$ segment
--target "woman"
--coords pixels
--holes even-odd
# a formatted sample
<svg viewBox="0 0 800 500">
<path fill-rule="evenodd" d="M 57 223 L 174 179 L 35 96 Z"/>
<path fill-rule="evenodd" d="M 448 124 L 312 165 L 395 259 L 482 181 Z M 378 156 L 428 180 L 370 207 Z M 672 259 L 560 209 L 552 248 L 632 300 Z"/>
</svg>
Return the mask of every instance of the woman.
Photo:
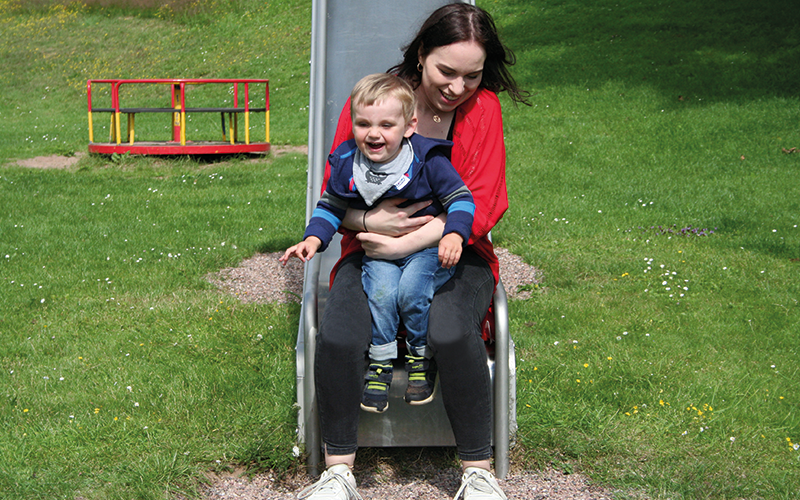
<svg viewBox="0 0 800 500">
<path fill-rule="evenodd" d="M 519 89 L 507 70 L 514 62 L 513 54 L 500 43 L 492 17 L 479 7 L 458 3 L 439 8 L 427 19 L 410 45 L 405 49 L 403 61 L 389 70 L 410 82 L 417 96 L 418 133 L 427 137 L 453 140 L 451 161 L 474 196 L 476 207 L 472 234 L 453 278 L 437 292 L 431 305 L 428 338 L 439 373 L 443 399 L 465 473 L 457 497 L 496 499 L 506 498 L 490 471 L 492 426 L 491 382 L 481 330 L 500 271 L 488 234 L 506 210 L 505 159 L 501 111 L 496 92 L 507 91 L 515 102 L 525 102 L 527 94 Z M 327 469 L 316 484 L 301 492 L 300 498 L 349 500 L 359 497 L 351 470 L 355 459 L 360 398 L 363 387 L 365 356 L 371 340 L 370 314 L 361 283 L 361 263 L 363 252 L 374 258 L 395 259 L 438 244 L 444 225 L 444 216 L 410 218 L 423 204 L 400 208 L 397 201 L 387 201 L 369 211 L 348 210 L 343 226 L 342 257 L 334 269 L 335 276 L 318 335 L 315 368 L 319 414 Z M 352 122 L 347 102 L 340 118 L 333 146 L 351 138 Z"/>
</svg>

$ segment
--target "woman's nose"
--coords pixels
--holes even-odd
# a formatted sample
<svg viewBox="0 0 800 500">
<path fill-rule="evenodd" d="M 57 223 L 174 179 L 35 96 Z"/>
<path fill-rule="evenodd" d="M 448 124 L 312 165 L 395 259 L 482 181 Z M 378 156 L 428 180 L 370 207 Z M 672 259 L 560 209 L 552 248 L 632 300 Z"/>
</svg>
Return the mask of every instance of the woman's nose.
<svg viewBox="0 0 800 500">
<path fill-rule="evenodd" d="M 457 78 L 452 81 L 450 85 L 451 93 L 454 95 L 461 95 L 465 88 L 464 78 Z"/>
</svg>

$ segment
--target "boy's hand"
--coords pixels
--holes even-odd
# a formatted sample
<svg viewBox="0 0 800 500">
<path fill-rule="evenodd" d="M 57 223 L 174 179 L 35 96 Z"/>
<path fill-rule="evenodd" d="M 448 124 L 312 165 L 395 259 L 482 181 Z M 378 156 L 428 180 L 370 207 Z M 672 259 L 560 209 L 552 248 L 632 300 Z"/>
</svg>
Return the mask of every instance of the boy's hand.
<svg viewBox="0 0 800 500">
<path fill-rule="evenodd" d="M 439 243 L 438 252 L 438 256 L 442 267 L 448 269 L 457 264 L 460 258 L 462 252 L 463 238 L 458 233 L 452 232 L 442 237 Z"/>
<path fill-rule="evenodd" d="M 314 236 L 310 236 L 305 240 L 295 245 L 286 250 L 283 256 L 278 259 L 285 266 L 289 259 L 294 256 L 301 260 L 302 262 L 306 262 L 312 258 L 321 246 L 321 240 Z"/>
</svg>

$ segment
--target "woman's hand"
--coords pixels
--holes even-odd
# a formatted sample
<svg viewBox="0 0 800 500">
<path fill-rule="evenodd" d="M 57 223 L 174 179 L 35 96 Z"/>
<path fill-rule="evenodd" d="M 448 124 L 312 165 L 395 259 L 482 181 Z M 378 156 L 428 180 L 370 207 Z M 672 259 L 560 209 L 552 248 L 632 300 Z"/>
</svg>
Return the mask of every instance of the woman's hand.
<svg viewBox="0 0 800 500">
<path fill-rule="evenodd" d="M 391 198 L 383 201 L 374 208 L 368 211 L 365 219 L 362 212 L 362 225 L 367 227 L 359 227 L 371 233 L 378 233 L 387 236 L 401 236 L 415 231 L 433 219 L 433 216 L 410 217 L 415 213 L 431 204 L 430 200 L 415 203 L 403 208 L 397 206 L 407 200 L 395 198 Z"/>
<path fill-rule="evenodd" d="M 420 250 L 437 246 L 442 234 L 446 218 L 445 214 L 440 214 L 415 231 L 396 237 L 388 236 L 371 232 L 360 232 L 356 236 L 368 257 L 387 260 L 394 260 L 405 257 Z"/>
</svg>

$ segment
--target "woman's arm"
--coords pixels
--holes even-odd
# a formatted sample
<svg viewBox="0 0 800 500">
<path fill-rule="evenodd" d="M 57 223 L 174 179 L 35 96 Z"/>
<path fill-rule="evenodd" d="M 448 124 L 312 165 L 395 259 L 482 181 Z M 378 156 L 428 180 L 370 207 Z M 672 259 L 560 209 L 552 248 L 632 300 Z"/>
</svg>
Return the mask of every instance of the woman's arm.
<svg viewBox="0 0 800 500">
<path fill-rule="evenodd" d="M 396 237 L 387 236 L 370 232 L 362 232 L 355 236 L 361 242 L 361 246 L 369 257 L 390 260 L 402 258 L 421 250 L 437 246 L 442 236 L 446 219 L 446 214 L 440 214 L 415 231 Z"/>
<path fill-rule="evenodd" d="M 505 172 L 506 157 L 503 134 L 502 113 L 499 100 L 493 92 L 481 88 L 474 96 L 457 110 L 452 154 L 451 161 L 472 193 L 476 207 L 469 245 L 486 236 L 503 215 L 508 207 Z"/>
<path fill-rule="evenodd" d="M 396 198 L 390 198 L 383 201 L 369 211 L 348 208 L 342 223 L 344 227 L 353 231 L 361 231 L 375 233 L 387 236 L 401 236 L 417 230 L 433 219 L 430 215 L 415 217 L 410 217 L 415 213 L 431 204 L 430 200 L 415 203 L 403 208 L 397 206 L 407 200 Z"/>
</svg>

